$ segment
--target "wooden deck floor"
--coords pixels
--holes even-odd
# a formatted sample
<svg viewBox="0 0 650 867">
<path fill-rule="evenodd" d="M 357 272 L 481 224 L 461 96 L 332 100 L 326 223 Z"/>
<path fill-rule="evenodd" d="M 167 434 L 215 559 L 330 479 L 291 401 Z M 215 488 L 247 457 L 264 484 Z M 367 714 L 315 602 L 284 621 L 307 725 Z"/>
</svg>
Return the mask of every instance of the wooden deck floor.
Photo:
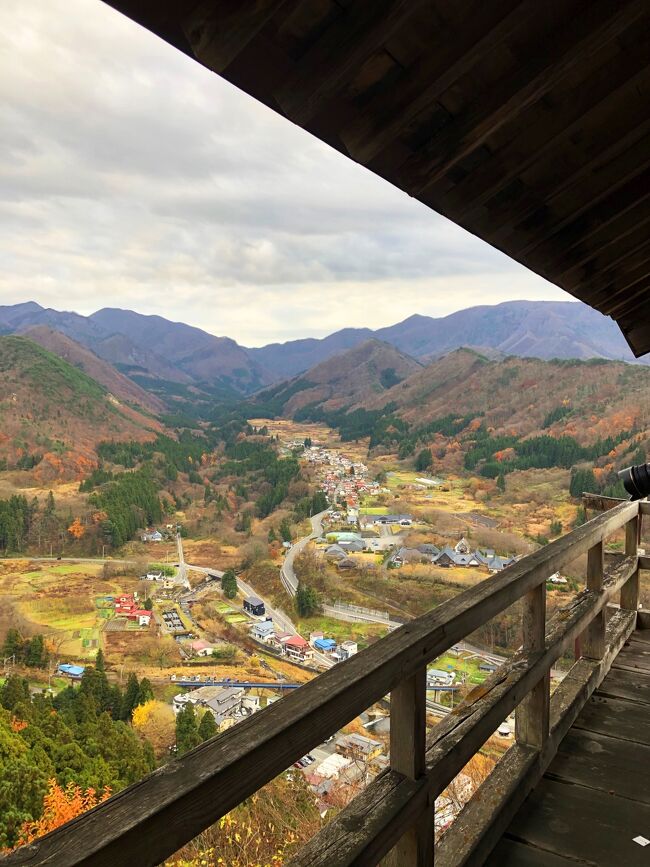
<svg viewBox="0 0 650 867">
<path fill-rule="evenodd" d="M 588 702 L 560 746 L 559 752 L 542 779 L 515 816 L 506 833 L 486 863 L 490 867 L 574 867 L 581 865 L 604 867 L 650 867 L 650 845 L 644 847 L 633 841 L 638 835 L 650 840 L 650 630 L 635 632 L 622 650 L 601 686 Z"/>
</svg>

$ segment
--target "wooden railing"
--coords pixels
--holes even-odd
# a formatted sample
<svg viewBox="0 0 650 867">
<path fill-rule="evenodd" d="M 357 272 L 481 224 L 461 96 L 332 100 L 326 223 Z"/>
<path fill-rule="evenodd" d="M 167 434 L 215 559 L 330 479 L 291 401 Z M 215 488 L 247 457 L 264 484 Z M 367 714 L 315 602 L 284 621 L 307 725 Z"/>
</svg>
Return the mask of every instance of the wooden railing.
<svg viewBox="0 0 650 867">
<path fill-rule="evenodd" d="M 516 707 L 516 745 L 510 749 L 435 848 L 436 865 L 478 864 L 493 846 L 515 810 L 549 764 L 562 738 L 635 625 L 638 597 L 638 540 L 640 513 L 648 513 L 648 505 L 624 502 L 401 628 L 262 711 L 165 766 L 88 813 L 3 859 L 10 865 L 134 864 L 155 866 L 381 698 L 391 693 L 390 766 L 299 853 L 292 863 L 306 867 L 385 863 L 405 867 L 434 863 L 434 800 Z M 441 722 L 426 733 L 426 665 L 519 599 L 523 605 L 523 648 Z M 547 623 L 545 590 L 548 577 L 584 553 L 588 554 L 588 587 Z M 584 653 L 550 697 L 549 686 L 551 667 L 580 635 Z M 626 527 L 626 553 L 604 569 L 603 541 L 621 527 Z M 605 624 L 605 607 L 619 593 L 620 607 Z"/>
</svg>

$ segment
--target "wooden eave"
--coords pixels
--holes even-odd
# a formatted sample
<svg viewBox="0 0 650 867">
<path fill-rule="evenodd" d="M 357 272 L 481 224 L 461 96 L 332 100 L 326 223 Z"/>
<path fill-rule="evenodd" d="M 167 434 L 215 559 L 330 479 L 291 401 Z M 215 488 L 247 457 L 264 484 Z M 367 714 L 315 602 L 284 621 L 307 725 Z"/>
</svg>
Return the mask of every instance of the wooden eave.
<svg viewBox="0 0 650 867">
<path fill-rule="evenodd" d="M 201 0 L 109 0 L 111 5 L 266 105 L 555 284 L 617 321 L 636 356 L 650 351 L 650 318 L 647 313 L 650 290 L 650 69 L 650 5 L 644 0 L 454 0 Z"/>
</svg>

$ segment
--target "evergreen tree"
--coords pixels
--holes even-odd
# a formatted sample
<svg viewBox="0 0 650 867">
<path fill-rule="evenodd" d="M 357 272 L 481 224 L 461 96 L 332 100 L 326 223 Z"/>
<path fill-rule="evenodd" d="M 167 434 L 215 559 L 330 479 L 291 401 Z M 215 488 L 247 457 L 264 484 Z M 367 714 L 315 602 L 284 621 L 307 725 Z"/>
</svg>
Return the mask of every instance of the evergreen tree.
<svg viewBox="0 0 650 867">
<path fill-rule="evenodd" d="M 44 644 L 44 640 L 42 634 L 37 634 L 30 639 L 25 648 L 25 661 L 27 666 L 43 668 L 47 665 L 48 658 L 48 654 Z"/>
<path fill-rule="evenodd" d="M 271 527 L 268 532 L 268 542 L 271 543 L 276 542 L 277 538 L 275 531 L 273 527 Z"/>
<path fill-rule="evenodd" d="M 144 677 L 140 682 L 136 706 L 145 704 L 148 701 L 153 700 L 154 696 L 153 690 L 150 682 L 148 678 Z"/>
<path fill-rule="evenodd" d="M 238 587 L 235 572 L 231 569 L 225 571 L 221 579 L 221 586 L 225 596 L 229 599 L 233 599 L 237 593 Z"/>
<path fill-rule="evenodd" d="M 321 603 L 318 595 L 314 588 L 299 582 L 295 598 L 297 613 L 302 617 L 309 617 L 321 612 Z"/>
<path fill-rule="evenodd" d="M 134 709 L 139 703 L 140 684 L 135 673 L 131 672 L 128 677 L 126 689 L 123 697 L 121 719 L 128 721 L 130 720 Z"/>
<path fill-rule="evenodd" d="M 14 628 L 10 628 L 7 632 L 4 643 L 3 642 L 2 653 L 3 657 L 15 656 L 16 660 L 17 661 L 22 658 L 23 646 L 23 640 L 18 630 Z"/>
<path fill-rule="evenodd" d="M 416 471 L 421 472 L 429 469 L 432 465 L 432 456 L 431 449 L 427 448 L 420 451 L 416 458 L 415 467 Z"/>
<path fill-rule="evenodd" d="M 105 660 L 103 652 L 101 648 L 97 652 L 95 660 L 95 670 L 101 673 L 105 673 Z"/>
<path fill-rule="evenodd" d="M 20 702 L 29 701 L 30 696 L 28 680 L 17 675 L 10 675 L 0 689 L 0 703 L 6 710 L 13 710 Z"/>
<path fill-rule="evenodd" d="M 207 710 L 202 717 L 198 729 L 198 734 L 201 741 L 207 740 L 218 733 L 218 728 L 214 716 L 210 710 Z"/>
<path fill-rule="evenodd" d="M 280 528 L 279 528 L 282 539 L 284 541 L 290 542 L 292 538 L 291 527 L 289 520 L 286 516 L 280 523 Z"/>
<path fill-rule="evenodd" d="M 52 491 L 50 490 L 48 494 L 44 511 L 45 515 L 50 516 L 54 515 L 55 509 L 55 501 L 54 496 Z"/>
<path fill-rule="evenodd" d="M 501 471 L 497 477 L 496 481 L 497 487 L 501 492 L 505 492 L 506 488 L 505 476 Z"/>
<path fill-rule="evenodd" d="M 184 708 L 179 712 L 176 718 L 176 740 L 177 754 L 182 755 L 195 747 L 202 742 L 198 732 L 195 712 L 192 704 L 189 701 Z"/>
</svg>

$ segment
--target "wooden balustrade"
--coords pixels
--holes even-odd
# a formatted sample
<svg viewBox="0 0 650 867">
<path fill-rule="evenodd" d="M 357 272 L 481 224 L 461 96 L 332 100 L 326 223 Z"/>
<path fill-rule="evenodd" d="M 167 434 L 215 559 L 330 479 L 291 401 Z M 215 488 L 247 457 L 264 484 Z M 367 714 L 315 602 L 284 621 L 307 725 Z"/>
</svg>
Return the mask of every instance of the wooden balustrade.
<svg viewBox="0 0 650 867">
<path fill-rule="evenodd" d="M 391 766 L 298 853 L 292 864 L 307 867 L 379 863 L 409 867 L 433 864 L 433 812 L 435 799 L 516 707 L 516 742 L 481 788 L 481 797 L 470 801 L 436 848 L 436 865 L 470 864 L 495 841 L 494 836 L 549 764 L 566 729 L 604 674 L 635 624 L 640 560 L 637 555 L 640 513 L 647 514 L 646 504 L 619 502 L 589 522 L 401 628 L 262 711 L 131 786 L 88 813 L 1 860 L 9 865 L 110 865 L 135 862 L 142 866 L 156 865 L 382 697 L 391 694 Z M 426 731 L 426 664 L 518 600 L 522 600 L 524 647 L 432 730 Z M 583 553 L 588 553 L 588 587 L 547 623 L 545 592 L 547 578 Z M 549 699 L 550 668 L 584 631 L 586 658 L 578 660 L 554 695 Z M 626 527 L 626 554 L 603 569 L 603 540 L 622 527 Z M 605 628 L 604 610 L 617 593 L 622 604 Z"/>
</svg>

